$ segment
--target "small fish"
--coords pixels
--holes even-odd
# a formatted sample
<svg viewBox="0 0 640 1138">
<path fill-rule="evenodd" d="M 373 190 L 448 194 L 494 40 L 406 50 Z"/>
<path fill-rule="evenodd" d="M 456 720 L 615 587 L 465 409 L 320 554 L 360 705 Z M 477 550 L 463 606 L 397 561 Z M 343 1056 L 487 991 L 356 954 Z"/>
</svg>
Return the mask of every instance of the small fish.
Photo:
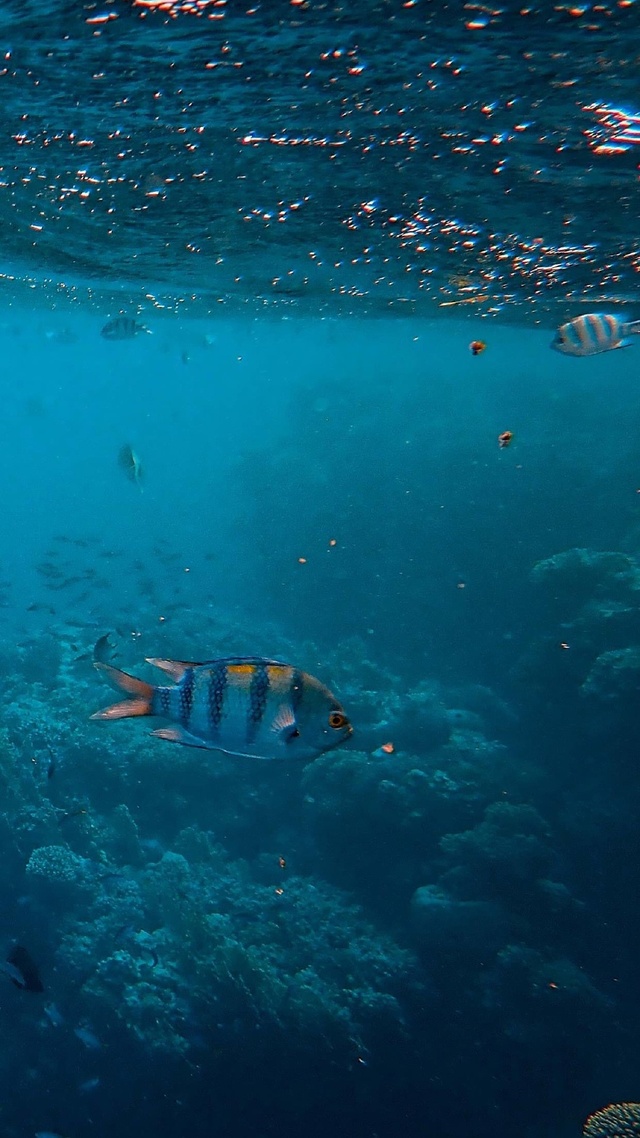
<svg viewBox="0 0 640 1138">
<path fill-rule="evenodd" d="M 141 491 L 142 489 L 143 470 L 139 457 L 130 445 L 126 444 L 119 449 L 118 460 L 119 464 L 124 471 L 129 480 L 136 484 Z"/>
<path fill-rule="evenodd" d="M 100 1077 L 96 1076 L 81 1082 L 78 1086 L 78 1092 L 81 1094 L 87 1094 L 91 1093 L 100 1087 L 101 1083 Z"/>
<path fill-rule="evenodd" d="M 498 444 L 500 449 L 504 449 L 510 446 L 513 439 L 513 432 L 507 430 L 498 435 Z"/>
<path fill-rule="evenodd" d="M 45 991 L 41 980 L 37 966 L 24 946 L 14 945 L 10 951 L 4 963 L 0 965 L 0 969 L 6 974 L 15 986 L 24 990 L 39 993 Z"/>
<path fill-rule="evenodd" d="M 114 687 L 127 693 L 131 697 L 95 713 L 91 719 L 107 720 L 150 715 L 163 717 L 173 725 L 152 731 L 155 737 L 185 745 L 219 751 L 235 756 L 269 759 L 298 757 L 309 760 L 344 743 L 352 734 L 352 727 L 342 707 L 332 693 L 314 677 L 286 664 L 257 657 L 233 657 L 200 663 L 151 658 L 147 662 L 167 673 L 176 683 L 169 687 L 152 685 L 103 663 L 94 665 Z"/>
<path fill-rule="evenodd" d="M 80 807 L 70 811 L 63 811 L 63 812 L 58 819 L 58 824 L 61 825 L 64 821 L 82 816 L 88 814 L 88 809 L 85 807 Z"/>
<path fill-rule="evenodd" d="M 559 327 L 555 337 L 550 346 L 561 353 L 577 357 L 585 357 L 630 345 L 629 336 L 640 334 L 640 321 L 626 322 L 614 315 L 602 313 L 589 313 L 577 317 L 563 324 Z"/>
<path fill-rule="evenodd" d="M 471 353 L 474 357 L 480 355 L 485 351 L 487 346 L 486 343 L 480 340 L 472 340 L 469 345 L 469 349 Z"/>
<path fill-rule="evenodd" d="M 88 1050 L 100 1050 L 102 1047 L 102 1043 L 88 1024 L 84 1023 L 74 1029 L 74 1033 Z"/>
<path fill-rule="evenodd" d="M 115 648 L 110 641 L 110 634 L 107 633 L 98 638 L 94 646 L 93 653 L 93 663 L 109 663 L 113 658 L 115 654 Z"/>
<path fill-rule="evenodd" d="M 47 778 L 48 780 L 52 779 L 55 775 L 57 767 L 57 753 L 50 747 L 48 747 L 49 753 L 49 762 L 47 768 Z"/>
<path fill-rule="evenodd" d="M 150 334 L 150 330 L 143 325 L 136 322 L 133 318 L 125 316 L 119 316 L 107 322 L 103 327 L 100 333 L 102 337 L 111 341 L 115 341 L 128 340 L 133 338 L 138 334 L 142 332 Z"/>
<path fill-rule="evenodd" d="M 56 1027 L 62 1026 L 65 1022 L 64 1017 L 55 1003 L 52 1002 L 44 1006 L 44 1013 L 51 1026 Z"/>
</svg>

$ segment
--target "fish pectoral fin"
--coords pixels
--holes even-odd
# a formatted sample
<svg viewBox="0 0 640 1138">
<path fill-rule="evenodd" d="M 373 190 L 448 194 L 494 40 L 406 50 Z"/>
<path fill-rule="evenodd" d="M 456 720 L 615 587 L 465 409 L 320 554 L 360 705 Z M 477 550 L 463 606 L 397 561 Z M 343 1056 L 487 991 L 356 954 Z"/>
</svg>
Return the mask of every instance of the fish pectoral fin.
<svg viewBox="0 0 640 1138">
<path fill-rule="evenodd" d="M 159 658 L 145 658 L 146 662 L 168 674 L 177 682 L 183 677 L 186 671 L 192 668 L 201 666 L 195 662 L 177 661 Z"/>
<path fill-rule="evenodd" d="M 182 745 L 203 749 L 212 749 L 210 745 L 204 740 L 190 733 L 183 728 L 176 726 L 159 728 L 151 732 L 151 736 Z"/>
<path fill-rule="evenodd" d="M 288 742 L 300 735 L 294 711 L 290 704 L 282 704 L 278 710 L 272 724 L 272 731 L 284 742 Z"/>
</svg>

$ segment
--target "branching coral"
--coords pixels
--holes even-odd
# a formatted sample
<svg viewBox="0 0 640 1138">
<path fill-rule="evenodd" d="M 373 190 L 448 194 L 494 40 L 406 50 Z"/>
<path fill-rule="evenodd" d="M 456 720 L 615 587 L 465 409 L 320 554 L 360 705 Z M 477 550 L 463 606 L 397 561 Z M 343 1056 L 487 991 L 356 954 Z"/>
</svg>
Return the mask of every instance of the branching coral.
<svg viewBox="0 0 640 1138">
<path fill-rule="evenodd" d="M 373 1028 L 401 1032 L 404 1015 L 400 998 L 415 982 L 413 957 L 371 926 L 356 907 L 334 889 L 300 878 L 287 878 L 285 890 L 255 884 L 247 866 L 223 861 L 220 854 L 215 865 L 190 865 L 183 856 L 172 852 L 144 871 L 141 887 L 147 904 L 142 923 L 154 933 L 137 931 L 123 944 L 112 943 L 85 986 L 90 996 L 111 1004 L 131 1031 L 154 1047 L 176 1052 L 187 1048 L 189 1035 L 199 1024 L 241 1022 L 247 1030 L 266 1025 L 336 1047 L 358 1048 Z M 77 936 L 82 943 L 93 932 L 106 945 L 104 920 L 77 925 Z M 73 937 L 67 937 L 65 956 L 75 961 Z"/>
<path fill-rule="evenodd" d="M 65 846 L 59 845 L 53 845 L 36 848 L 32 853 L 26 865 L 26 872 L 28 876 L 43 878 L 50 882 L 56 882 L 77 883 L 82 882 L 86 879 L 87 865 L 85 860 L 74 853 Z"/>
</svg>

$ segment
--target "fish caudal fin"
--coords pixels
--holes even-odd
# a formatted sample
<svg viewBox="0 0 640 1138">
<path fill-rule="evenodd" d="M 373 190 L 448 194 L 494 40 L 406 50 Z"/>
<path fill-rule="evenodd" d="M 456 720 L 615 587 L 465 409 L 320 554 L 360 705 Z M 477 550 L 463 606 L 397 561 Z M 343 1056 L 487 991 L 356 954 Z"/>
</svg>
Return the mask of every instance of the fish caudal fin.
<svg viewBox="0 0 640 1138">
<path fill-rule="evenodd" d="M 636 321 L 626 322 L 623 326 L 623 330 L 625 335 L 631 335 L 636 334 L 640 335 L 640 320 L 634 320 Z"/>
<path fill-rule="evenodd" d="M 155 688 L 150 684 L 117 669 L 105 663 L 95 662 L 94 667 L 101 672 L 114 688 L 128 693 L 132 698 L 112 705 L 96 712 L 90 718 L 94 720 L 109 720 L 140 716 L 147 716 L 153 714 L 152 707 Z"/>
</svg>

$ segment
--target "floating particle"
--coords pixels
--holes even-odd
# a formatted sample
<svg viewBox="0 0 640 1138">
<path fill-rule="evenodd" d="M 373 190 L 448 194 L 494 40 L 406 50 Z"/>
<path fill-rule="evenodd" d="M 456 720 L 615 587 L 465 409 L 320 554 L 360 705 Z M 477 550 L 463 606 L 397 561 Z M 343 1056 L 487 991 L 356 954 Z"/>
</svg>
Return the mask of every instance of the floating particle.
<svg viewBox="0 0 640 1138">
<path fill-rule="evenodd" d="M 498 444 L 501 450 L 509 447 L 513 439 L 513 432 L 508 430 L 501 433 L 498 437 Z"/>
<path fill-rule="evenodd" d="M 471 353 L 474 357 L 481 354 L 485 351 L 487 346 L 485 342 L 480 340 L 472 340 L 469 345 L 469 349 Z"/>
</svg>

